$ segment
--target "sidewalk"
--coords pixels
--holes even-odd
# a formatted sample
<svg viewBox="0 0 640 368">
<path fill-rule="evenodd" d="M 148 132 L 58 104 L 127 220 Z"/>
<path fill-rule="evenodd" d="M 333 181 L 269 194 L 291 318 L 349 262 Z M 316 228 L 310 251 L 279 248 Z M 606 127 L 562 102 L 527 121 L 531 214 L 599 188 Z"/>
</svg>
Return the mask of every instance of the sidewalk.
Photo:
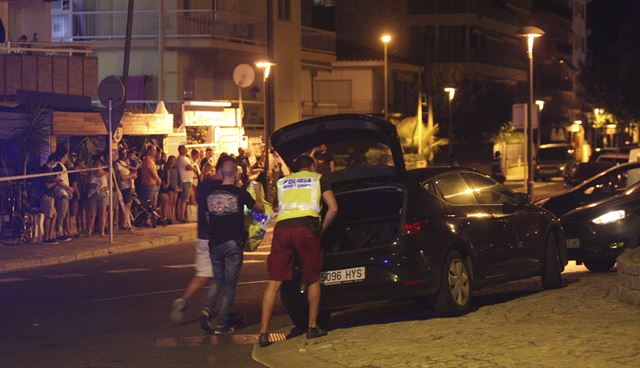
<svg viewBox="0 0 640 368">
<path fill-rule="evenodd" d="M 128 232 L 120 232 L 114 233 L 114 243 L 109 245 L 108 238 L 95 237 L 90 238 L 84 237 L 55 245 L 35 244 L 26 244 L 15 246 L 7 246 L 0 244 L 0 273 L 4 273 L 14 271 L 66 263 L 124 253 L 138 251 L 144 249 L 159 247 L 185 241 L 196 239 L 196 223 L 178 224 L 163 227 L 138 229 L 132 234 Z"/>
<path fill-rule="evenodd" d="M 615 293 L 616 272 L 601 274 L 569 274 L 564 277 L 565 287 L 555 290 L 538 292 L 500 303 L 487 305 L 465 316 L 454 318 L 428 318 L 392 323 L 370 324 L 362 326 L 332 330 L 327 337 L 308 341 L 302 336 L 264 348 L 254 347 L 253 359 L 271 368 L 301 366 L 309 368 L 320 367 L 550 367 L 637 367 L 640 360 L 640 309 L 617 300 Z M 524 290 L 531 290 L 531 286 L 519 286 Z M 512 284 L 517 289 L 519 284 Z"/>
</svg>

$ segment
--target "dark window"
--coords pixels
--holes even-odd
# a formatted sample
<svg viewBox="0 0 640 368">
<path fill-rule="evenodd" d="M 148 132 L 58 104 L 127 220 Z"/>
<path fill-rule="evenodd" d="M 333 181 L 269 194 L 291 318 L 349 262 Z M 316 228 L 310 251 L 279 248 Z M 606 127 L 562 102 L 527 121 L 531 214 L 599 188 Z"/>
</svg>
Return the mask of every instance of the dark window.
<svg viewBox="0 0 640 368">
<path fill-rule="evenodd" d="M 278 18 L 281 20 L 291 20 L 291 0 L 278 0 Z"/>
<path fill-rule="evenodd" d="M 439 49 L 447 50 L 448 49 L 464 49 L 466 46 L 466 26 L 444 26 L 439 28 L 439 43 L 438 45 Z"/>
<path fill-rule="evenodd" d="M 439 194 L 436 186 L 435 181 L 431 180 L 423 184 L 424 189 L 426 190 L 433 195 L 437 197 L 439 197 Z"/>
<path fill-rule="evenodd" d="M 508 202 L 516 202 L 513 198 L 513 193 L 507 188 L 486 176 L 474 173 L 464 173 L 464 175 L 471 183 L 474 192 L 480 204 L 502 204 Z"/>
<path fill-rule="evenodd" d="M 443 176 L 436 179 L 435 183 L 441 195 L 444 200 L 454 205 L 477 205 L 478 203 L 473 193 L 473 191 L 462 177 L 461 175 L 457 173 L 443 175 Z"/>
</svg>

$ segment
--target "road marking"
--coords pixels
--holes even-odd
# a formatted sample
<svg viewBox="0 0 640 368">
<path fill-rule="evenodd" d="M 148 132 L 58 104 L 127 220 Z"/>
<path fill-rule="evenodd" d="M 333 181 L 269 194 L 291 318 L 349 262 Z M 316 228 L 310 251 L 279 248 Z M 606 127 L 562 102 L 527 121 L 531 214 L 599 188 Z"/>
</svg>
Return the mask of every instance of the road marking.
<svg viewBox="0 0 640 368">
<path fill-rule="evenodd" d="M 180 346 L 210 346 L 217 345 L 221 343 L 242 344 L 256 344 L 258 341 L 259 334 L 232 334 L 230 335 L 197 336 L 179 337 L 170 337 L 158 338 L 154 340 L 154 347 L 159 348 L 172 348 Z M 271 333 L 269 338 L 271 342 L 280 342 L 286 340 L 286 335 L 283 333 Z"/>
<path fill-rule="evenodd" d="M 192 268 L 196 267 L 195 266 L 192 262 L 191 264 L 172 265 L 168 265 L 162 266 L 163 268 L 174 269 Z"/>
<path fill-rule="evenodd" d="M 148 296 L 167 294 L 182 292 L 184 291 L 184 287 L 180 289 L 165 290 L 149 292 L 133 294 L 128 295 L 96 299 L 90 301 L 92 302 L 104 302 L 121 300 L 141 297 Z M 250 285 L 255 284 L 266 283 L 268 280 L 260 280 L 256 281 L 239 282 L 237 286 L 244 285 Z M 209 287 L 203 287 L 208 288 Z"/>
<path fill-rule="evenodd" d="M 13 278 L 2 278 L 0 279 L 0 283 L 8 283 L 17 282 L 28 281 L 30 280 L 23 278 L 15 277 Z"/>
<path fill-rule="evenodd" d="M 264 263 L 267 261 L 265 260 L 243 260 L 243 264 L 260 263 Z"/>
<path fill-rule="evenodd" d="M 70 273 L 68 274 L 60 274 L 48 275 L 44 275 L 45 278 L 56 279 L 76 278 L 86 277 L 90 276 L 88 274 L 74 273 Z"/>
<path fill-rule="evenodd" d="M 151 269 L 143 268 L 132 268 L 128 269 L 120 269 L 103 271 L 104 273 L 117 274 L 121 273 L 138 272 L 151 271 Z"/>
<path fill-rule="evenodd" d="M 252 252 L 244 252 L 244 255 L 268 255 L 271 253 L 269 252 L 264 252 L 254 251 Z"/>
</svg>

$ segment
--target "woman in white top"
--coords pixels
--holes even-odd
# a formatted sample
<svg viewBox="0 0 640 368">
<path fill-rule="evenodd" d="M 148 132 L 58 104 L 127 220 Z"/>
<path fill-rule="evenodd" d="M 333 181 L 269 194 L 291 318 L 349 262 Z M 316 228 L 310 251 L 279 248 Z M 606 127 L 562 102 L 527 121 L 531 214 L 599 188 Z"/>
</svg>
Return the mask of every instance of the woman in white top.
<svg viewBox="0 0 640 368">
<path fill-rule="evenodd" d="M 100 216 L 99 219 L 100 237 L 105 237 L 106 219 L 106 210 L 108 203 L 108 189 L 107 172 L 103 169 L 99 169 L 91 172 L 88 183 L 89 183 L 88 195 L 87 199 L 89 206 L 88 235 L 90 238 L 93 233 L 94 225 L 98 212 Z M 105 162 L 101 156 L 93 159 L 96 166 L 104 166 Z"/>
</svg>

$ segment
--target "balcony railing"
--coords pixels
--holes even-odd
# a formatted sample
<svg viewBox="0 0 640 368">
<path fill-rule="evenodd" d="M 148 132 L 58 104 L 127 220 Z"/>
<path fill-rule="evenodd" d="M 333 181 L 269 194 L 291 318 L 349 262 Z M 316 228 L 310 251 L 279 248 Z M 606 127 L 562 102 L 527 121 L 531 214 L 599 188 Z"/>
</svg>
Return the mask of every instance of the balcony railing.
<svg viewBox="0 0 640 368">
<path fill-rule="evenodd" d="M 302 50 L 331 54 L 335 54 L 336 50 L 336 33 L 319 29 L 308 27 L 302 27 L 301 32 L 301 46 Z"/>
<path fill-rule="evenodd" d="M 62 42 L 8 42 L 0 45 L 0 53 L 39 55 L 66 55 L 70 56 L 75 55 L 82 55 L 87 56 L 92 54 L 93 50 L 87 45 L 78 43 Z"/>
<path fill-rule="evenodd" d="M 163 29 L 165 38 L 210 38 L 236 42 L 262 45 L 266 44 L 266 24 L 264 20 L 240 14 L 206 9 L 195 9 L 193 10 L 165 10 L 163 17 Z M 84 11 L 82 12 L 61 12 L 52 14 L 52 39 L 63 41 L 122 40 L 125 36 L 127 11 Z M 155 10 L 140 10 L 134 12 L 133 19 L 132 38 L 137 39 L 153 39 L 159 37 L 160 12 Z"/>
</svg>

